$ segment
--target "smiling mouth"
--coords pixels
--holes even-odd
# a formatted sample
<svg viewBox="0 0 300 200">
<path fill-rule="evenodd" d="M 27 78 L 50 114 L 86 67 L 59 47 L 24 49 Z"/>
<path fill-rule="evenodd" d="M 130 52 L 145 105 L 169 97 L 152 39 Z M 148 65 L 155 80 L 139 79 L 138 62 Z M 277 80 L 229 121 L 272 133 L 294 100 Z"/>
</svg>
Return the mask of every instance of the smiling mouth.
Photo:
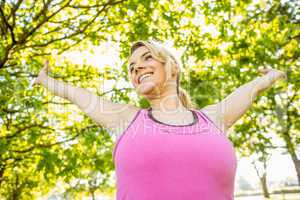
<svg viewBox="0 0 300 200">
<path fill-rule="evenodd" d="M 138 78 L 138 84 L 140 84 L 144 81 L 146 80 L 144 79 L 147 79 L 153 75 L 155 73 L 151 72 L 148 72 L 150 73 L 147 73 L 143 75 Z"/>
</svg>

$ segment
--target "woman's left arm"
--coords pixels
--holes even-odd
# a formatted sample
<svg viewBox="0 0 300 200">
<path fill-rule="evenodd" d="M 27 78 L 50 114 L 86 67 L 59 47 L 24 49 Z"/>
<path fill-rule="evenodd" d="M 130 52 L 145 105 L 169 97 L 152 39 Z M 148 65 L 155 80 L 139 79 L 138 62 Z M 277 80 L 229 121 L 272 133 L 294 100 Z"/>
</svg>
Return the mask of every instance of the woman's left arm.
<svg viewBox="0 0 300 200">
<path fill-rule="evenodd" d="M 270 68 L 272 69 L 264 69 L 258 70 L 265 75 L 258 77 L 257 78 L 239 87 L 233 92 L 224 99 L 217 104 L 209 105 L 203 109 L 206 110 L 214 110 L 215 114 L 218 116 L 212 117 L 222 125 L 225 130 L 231 127 L 236 121 L 242 117 L 251 106 L 256 97 L 262 92 L 270 87 L 278 80 L 283 79 L 281 78 L 287 79 L 286 73 L 282 71 Z"/>
</svg>

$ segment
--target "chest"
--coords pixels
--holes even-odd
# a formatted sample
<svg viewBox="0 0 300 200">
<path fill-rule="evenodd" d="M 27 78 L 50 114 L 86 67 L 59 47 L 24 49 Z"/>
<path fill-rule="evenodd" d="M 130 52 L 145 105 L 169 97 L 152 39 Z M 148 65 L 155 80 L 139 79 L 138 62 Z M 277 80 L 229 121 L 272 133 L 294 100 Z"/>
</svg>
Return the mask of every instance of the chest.
<svg viewBox="0 0 300 200">
<path fill-rule="evenodd" d="M 120 141 L 116 158 L 116 168 L 120 167 L 122 170 L 132 174 L 140 172 L 140 171 L 152 173 L 164 173 L 174 170 L 194 171 L 194 173 L 210 173 L 216 176 L 233 175 L 236 169 L 236 156 L 231 142 L 224 135 L 207 135 L 194 133 L 196 134 L 191 135 L 173 134 L 175 135 L 165 134 L 145 134 L 127 135 Z"/>
</svg>

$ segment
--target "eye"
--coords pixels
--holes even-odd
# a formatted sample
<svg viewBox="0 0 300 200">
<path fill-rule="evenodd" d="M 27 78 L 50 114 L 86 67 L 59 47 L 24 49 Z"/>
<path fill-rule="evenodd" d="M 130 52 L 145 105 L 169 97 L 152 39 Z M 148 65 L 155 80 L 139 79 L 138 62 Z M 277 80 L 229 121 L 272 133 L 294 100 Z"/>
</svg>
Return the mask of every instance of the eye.
<svg viewBox="0 0 300 200">
<path fill-rule="evenodd" d="M 153 56 L 149 55 L 145 57 L 145 60 L 148 60 L 149 58 L 153 58 L 151 57 Z"/>
</svg>

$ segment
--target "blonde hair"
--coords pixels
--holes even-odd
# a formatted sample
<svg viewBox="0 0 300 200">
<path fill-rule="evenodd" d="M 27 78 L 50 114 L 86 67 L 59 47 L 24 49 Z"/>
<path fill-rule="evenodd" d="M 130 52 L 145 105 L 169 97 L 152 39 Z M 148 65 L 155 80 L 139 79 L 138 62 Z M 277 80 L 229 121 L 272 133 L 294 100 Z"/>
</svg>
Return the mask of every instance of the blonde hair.
<svg viewBox="0 0 300 200">
<path fill-rule="evenodd" d="M 144 41 L 140 40 L 135 42 L 131 45 L 130 54 L 129 58 L 130 57 L 136 49 L 142 46 L 144 46 L 150 50 L 151 54 L 154 58 L 160 62 L 164 63 L 164 65 L 166 69 L 167 79 L 169 79 L 170 78 L 172 74 L 172 70 L 173 66 L 178 65 L 179 70 L 181 68 L 180 67 L 179 63 L 173 55 L 165 48 L 157 42 L 153 41 Z M 192 101 L 190 96 L 185 89 L 181 88 L 180 85 L 179 78 L 180 80 L 180 71 L 177 77 L 177 93 L 182 105 L 188 109 L 192 109 L 197 107 L 196 106 Z"/>
</svg>

